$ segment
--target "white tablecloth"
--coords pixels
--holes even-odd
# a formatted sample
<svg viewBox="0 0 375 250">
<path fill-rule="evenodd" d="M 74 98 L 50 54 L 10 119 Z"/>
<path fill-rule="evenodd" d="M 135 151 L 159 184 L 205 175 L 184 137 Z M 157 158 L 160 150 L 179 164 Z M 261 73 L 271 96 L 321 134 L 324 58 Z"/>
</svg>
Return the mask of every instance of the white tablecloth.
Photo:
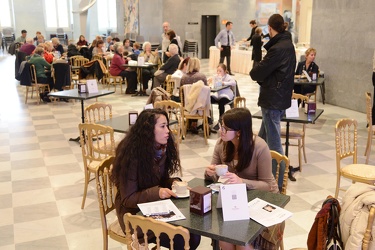
<svg viewBox="0 0 375 250">
<path fill-rule="evenodd" d="M 231 52 L 231 71 L 234 72 L 245 74 L 249 74 L 250 70 L 252 69 L 252 65 L 253 63 L 251 58 L 252 54 L 252 51 L 241 50 L 233 49 Z M 220 52 L 218 48 L 214 46 L 211 46 L 209 50 L 210 50 L 209 59 L 209 68 L 215 70 L 220 60 Z M 224 61 L 225 65 L 226 63 L 226 58 Z"/>
</svg>

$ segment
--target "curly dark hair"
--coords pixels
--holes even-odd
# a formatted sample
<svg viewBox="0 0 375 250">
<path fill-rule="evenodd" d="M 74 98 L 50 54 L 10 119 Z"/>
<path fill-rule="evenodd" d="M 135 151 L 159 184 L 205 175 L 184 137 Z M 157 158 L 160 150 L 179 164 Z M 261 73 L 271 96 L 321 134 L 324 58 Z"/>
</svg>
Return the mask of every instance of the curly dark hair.
<svg viewBox="0 0 375 250">
<path fill-rule="evenodd" d="M 141 189 L 148 186 L 153 174 L 152 168 L 153 169 L 155 162 L 155 138 L 154 131 L 157 120 L 160 116 L 164 115 L 169 125 L 168 115 L 164 110 L 158 109 L 148 109 L 141 112 L 137 119 L 135 124 L 131 127 L 125 138 L 120 142 L 116 150 L 116 155 L 113 166 L 112 180 L 118 188 L 120 182 L 127 174 L 128 169 L 135 163 L 137 167 L 138 175 L 143 177 L 138 179 L 139 183 L 138 184 Z M 170 175 L 180 171 L 181 168 L 179 156 L 176 145 L 174 141 L 173 133 L 170 132 L 170 135 L 167 141 L 165 153 L 166 154 L 165 169 L 163 177 L 162 175 L 163 180 L 168 179 Z"/>
<path fill-rule="evenodd" d="M 224 113 L 222 119 L 226 127 L 227 127 L 235 131 L 239 131 L 240 133 L 239 137 L 238 154 L 238 162 L 235 168 L 239 172 L 248 167 L 251 161 L 254 149 L 254 143 L 252 127 L 252 118 L 251 114 L 249 110 L 245 108 L 233 108 Z M 224 144 L 225 157 L 224 162 L 230 162 L 234 159 L 235 151 L 234 144 L 230 141 L 226 142 L 222 141 Z"/>
</svg>

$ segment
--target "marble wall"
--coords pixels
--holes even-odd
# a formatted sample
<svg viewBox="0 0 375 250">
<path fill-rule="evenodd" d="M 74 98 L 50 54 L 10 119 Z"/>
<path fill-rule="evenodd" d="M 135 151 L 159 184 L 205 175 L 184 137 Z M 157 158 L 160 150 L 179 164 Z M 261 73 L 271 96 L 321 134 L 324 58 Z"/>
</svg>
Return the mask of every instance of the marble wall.
<svg viewBox="0 0 375 250">
<path fill-rule="evenodd" d="M 328 103 L 358 111 L 365 112 L 365 98 L 364 93 L 367 91 L 373 92 L 373 88 L 371 79 L 372 75 L 372 62 L 375 46 L 375 39 L 374 18 L 375 6 L 372 0 L 359 0 L 355 1 L 347 0 L 313 0 L 313 9 L 311 35 L 311 46 L 317 49 L 317 53 L 316 62 L 325 73 L 326 77 L 326 99 Z"/>
</svg>

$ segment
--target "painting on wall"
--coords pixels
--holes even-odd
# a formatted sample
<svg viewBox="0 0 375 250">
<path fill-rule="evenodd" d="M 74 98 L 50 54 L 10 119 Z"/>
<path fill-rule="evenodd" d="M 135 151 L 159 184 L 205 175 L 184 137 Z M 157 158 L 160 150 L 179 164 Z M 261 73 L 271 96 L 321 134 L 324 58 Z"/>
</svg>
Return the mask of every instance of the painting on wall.
<svg viewBox="0 0 375 250">
<path fill-rule="evenodd" d="M 124 16 L 124 26 L 125 30 L 124 33 L 137 33 L 138 35 L 139 27 L 139 0 L 123 0 L 124 2 L 124 9 L 125 7 Z"/>
</svg>

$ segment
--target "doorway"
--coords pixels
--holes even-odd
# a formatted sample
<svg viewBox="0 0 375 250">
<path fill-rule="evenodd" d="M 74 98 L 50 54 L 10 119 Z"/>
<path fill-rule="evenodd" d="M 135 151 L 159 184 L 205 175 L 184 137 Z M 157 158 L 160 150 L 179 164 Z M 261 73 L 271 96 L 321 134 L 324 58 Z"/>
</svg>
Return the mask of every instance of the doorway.
<svg viewBox="0 0 375 250">
<path fill-rule="evenodd" d="M 217 20 L 219 20 L 219 16 L 217 15 L 202 15 L 201 20 L 201 36 L 202 40 L 201 42 L 202 46 L 201 51 L 202 49 L 201 56 L 203 58 L 209 58 L 209 50 L 210 46 L 214 46 L 214 40 L 218 32 L 218 29 Z"/>
</svg>

